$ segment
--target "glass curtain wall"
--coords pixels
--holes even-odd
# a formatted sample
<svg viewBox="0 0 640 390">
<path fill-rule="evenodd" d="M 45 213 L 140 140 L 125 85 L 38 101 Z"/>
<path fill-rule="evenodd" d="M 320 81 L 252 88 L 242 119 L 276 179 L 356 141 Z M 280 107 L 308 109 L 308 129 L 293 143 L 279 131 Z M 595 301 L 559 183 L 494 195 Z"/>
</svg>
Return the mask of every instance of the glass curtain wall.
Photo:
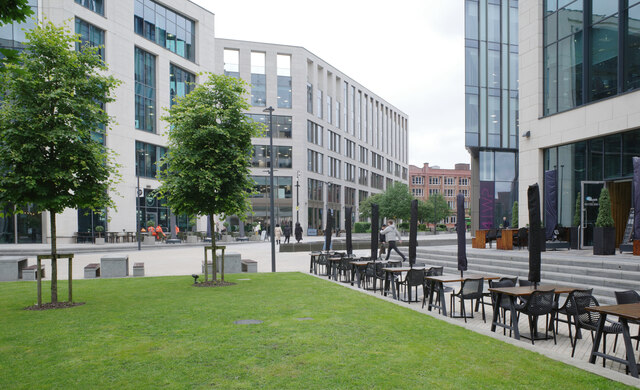
<svg viewBox="0 0 640 390">
<path fill-rule="evenodd" d="M 263 52 L 251 52 L 251 102 L 252 106 L 262 107 L 266 106 L 266 86 L 265 59 L 266 54 Z"/>
<path fill-rule="evenodd" d="M 291 56 L 289 55 L 277 54 L 277 98 L 278 108 L 292 108 L 292 90 L 291 67 Z"/>
<path fill-rule="evenodd" d="M 171 107 L 175 102 L 175 98 L 180 98 L 185 96 L 193 90 L 195 86 L 195 75 L 173 64 L 170 64 L 170 87 Z"/>
</svg>

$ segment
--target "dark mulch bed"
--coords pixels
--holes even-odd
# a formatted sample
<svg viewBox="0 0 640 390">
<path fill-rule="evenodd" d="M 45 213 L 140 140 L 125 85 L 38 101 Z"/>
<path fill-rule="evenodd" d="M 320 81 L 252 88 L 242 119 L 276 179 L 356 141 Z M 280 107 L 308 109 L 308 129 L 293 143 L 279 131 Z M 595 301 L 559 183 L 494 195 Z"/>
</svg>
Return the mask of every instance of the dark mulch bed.
<svg viewBox="0 0 640 390">
<path fill-rule="evenodd" d="M 24 310 L 39 310 L 62 309 L 67 308 L 84 305 L 86 303 L 84 302 L 60 302 L 56 303 L 43 303 L 41 306 L 35 305 L 24 308 Z"/>
<path fill-rule="evenodd" d="M 192 286 L 199 287 L 218 287 L 231 286 L 237 284 L 229 282 L 218 280 L 216 281 L 211 281 L 196 283 Z"/>
</svg>

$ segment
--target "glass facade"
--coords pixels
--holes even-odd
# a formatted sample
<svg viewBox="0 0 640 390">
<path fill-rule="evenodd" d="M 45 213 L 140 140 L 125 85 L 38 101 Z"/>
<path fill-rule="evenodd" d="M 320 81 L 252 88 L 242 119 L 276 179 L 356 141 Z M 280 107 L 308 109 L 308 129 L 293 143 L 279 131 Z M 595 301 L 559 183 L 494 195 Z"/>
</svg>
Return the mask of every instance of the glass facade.
<svg viewBox="0 0 640 390">
<path fill-rule="evenodd" d="M 232 49 L 224 49 L 223 55 L 224 67 L 224 75 L 238 78 L 240 77 L 239 72 L 239 51 Z"/>
<path fill-rule="evenodd" d="M 544 100 L 544 115 L 551 115 L 635 89 L 640 85 L 640 4 L 636 1 L 624 1 L 584 0 L 566 1 L 546 0 L 544 6 L 544 65 L 543 78 Z"/>
<path fill-rule="evenodd" d="M 82 46 L 87 45 L 94 47 L 98 47 L 98 52 L 101 58 L 105 59 L 104 36 L 104 30 L 101 29 L 79 18 L 75 18 L 75 33 L 80 35 L 80 42 L 76 43 L 76 50 L 80 50 Z"/>
<path fill-rule="evenodd" d="M 262 107 L 266 106 L 266 84 L 265 61 L 265 52 L 251 52 L 251 102 L 252 106 Z"/>
<path fill-rule="evenodd" d="M 144 37 L 150 40 L 172 52 L 191 61 L 195 61 L 195 22 L 178 13 L 171 10 L 151 0 L 135 0 L 134 7 L 134 23 L 135 33 Z"/>
<path fill-rule="evenodd" d="M 290 116 L 272 115 L 272 125 L 274 129 L 274 138 L 291 138 L 292 133 L 292 117 Z M 269 115 L 261 114 L 245 114 L 254 121 L 264 124 L 265 128 L 264 137 L 268 138 L 270 136 L 269 125 Z"/>
<path fill-rule="evenodd" d="M 164 147 L 136 141 L 136 150 L 138 173 L 139 177 L 156 178 L 158 175 L 161 168 L 158 164 L 167 151 L 168 150 Z"/>
<path fill-rule="evenodd" d="M 479 182 L 478 193 L 474 194 L 474 202 L 478 202 L 472 209 L 472 221 L 474 229 L 496 228 L 504 216 L 510 219 L 513 204 L 517 199 L 518 102 L 518 2 L 513 0 L 465 0 L 465 144 L 477 169 L 472 170 L 475 180 Z"/>
<path fill-rule="evenodd" d="M 81 5 L 88 9 L 101 15 L 104 15 L 104 0 L 75 0 L 76 3 Z"/>
<path fill-rule="evenodd" d="M 35 25 L 34 19 L 32 19 L 38 15 L 38 0 L 29 0 L 28 2 L 33 12 L 34 12 L 32 16 L 27 18 L 24 23 L 16 23 L 18 22 L 3 24 L 0 25 L 0 48 L 18 49 L 22 48 L 22 44 L 26 39 L 24 30 L 31 30 Z M 4 57 L 0 52 L 0 58 Z"/>
<path fill-rule="evenodd" d="M 135 128 L 137 129 L 154 133 L 156 128 L 156 122 L 155 118 L 156 108 L 156 58 L 151 54 L 137 47 L 135 49 Z"/>
<path fill-rule="evenodd" d="M 169 218 L 170 214 L 165 198 L 157 198 L 153 189 L 144 189 L 140 197 L 138 197 L 137 209 L 139 226 L 144 227 L 148 226 L 148 222 L 152 222 L 156 226 L 161 225 L 165 234 L 170 234 L 169 229 Z"/>
<path fill-rule="evenodd" d="M 171 100 L 170 104 L 173 105 L 176 98 L 184 97 L 185 96 L 192 91 L 195 86 L 195 75 L 183 69 L 172 64 L 170 64 L 170 96 Z"/>
<path fill-rule="evenodd" d="M 291 56 L 287 55 L 277 54 L 277 98 L 278 108 L 292 108 L 292 90 L 291 67 Z"/>
<path fill-rule="evenodd" d="M 254 151 L 252 159 L 252 167 L 257 168 L 269 168 L 271 164 L 270 155 L 270 147 L 267 145 L 254 145 Z M 275 168 L 292 168 L 292 146 L 274 146 L 274 152 L 276 153 Z"/>
</svg>

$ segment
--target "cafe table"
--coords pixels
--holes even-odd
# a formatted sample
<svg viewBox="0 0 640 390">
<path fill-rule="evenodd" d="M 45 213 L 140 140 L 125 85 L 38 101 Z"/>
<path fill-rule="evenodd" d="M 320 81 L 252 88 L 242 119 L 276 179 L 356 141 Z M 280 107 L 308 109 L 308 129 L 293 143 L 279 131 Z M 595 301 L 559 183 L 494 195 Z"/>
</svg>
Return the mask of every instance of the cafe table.
<svg viewBox="0 0 640 390">
<path fill-rule="evenodd" d="M 462 282 L 466 279 L 477 279 L 482 278 L 485 280 L 495 280 L 500 278 L 499 276 L 491 275 L 468 274 L 463 276 L 457 275 L 448 275 L 426 276 L 425 278 L 428 283 L 431 283 L 429 298 L 428 311 L 431 311 L 432 308 L 437 308 L 441 310 L 443 315 L 447 317 L 446 300 L 444 294 L 444 283 Z M 440 299 L 439 303 L 433 302 L 436 288 L 438 289 L 437 293 Z"/>
<path fill-rule="evenodd" d="M 520 340 L 520 335 L 517 318 L 518 319 L 515 307 L 517 298 L 530 296 L 535 291 L 547 291 L 554 290 L 556 303 L 558 301 L 560 294 L 567 294 L 582 288 L 566 286 L 544 284 L 546 285 L 532 286 L 506 287 L 489 288 L 489 291 L 497 294 L 495 305 L 493 309 L 493 315 L 491 331 L 495 332 L 497 326 L 499 326 L 513 331 L 513 335 L 515 339 Z M 504 322 L 498 322 L 499 309 L 501 302 L 506 296 L 509 300 L 510 313 L 512 325 L 506 324 L 506 315 L 503 319 Z M 542 339 L 537 334 L 531 335 L 521 335 L 525 338 L 533 337 L 536 339 Z"/>
<path fill-rule="evenodd" d="M 382 264 L 397 263 L 393 261 L 377 260 L 378 261 L 370 260 L 356 260 L 350 262 L 352 266 L 351 277 L 351 284 L 353 287 L 354 279 L 357 283 L 357 287 L 360 288 L 361 284 L 362 276 L 363 272 L 366 272 L 366 268 L 369 263 L 378 263 Z"/>
<path fill-rule="evenodd" d="M 328 276 L 328 280 L 332 278 L 337 281 L 337 271 L 339 264 L 342 260 L 344 256 L 339 254 L 332 254 L 334 255 L 329 255 L 327 258 L 327 264 L 329 268 Z"/>
<path fill-rule="evenodd" d="M 628 367 L 630 373 L 633 377 L 638 378 L 638 368 L 635 357 L 635 351 L 632 345 L 629 329 L 628 320 L 640 321 L 640 303 L 634 303 L 630 304 L 626 304 L 606 306 L 594 306 L 585 308 L 587 311 L 600 313 L 597 332 L 594 340 L 589 362 L 594 365 L 598 356 L 604 359 L 609 359 L 625 365 Z M 601 341 L 607 315 L 617 316 L 622 326 L 623 339 L 626 351 L 626 359 L 622 359 L 618 357 L 606 354 L 606 351 L 602 352 L 597 351 Z"/>
<path fill-rule="evenodd" d="M 317 259 L 318 256 L 322 254 L 322 252 L 320 251 L 314 251 L 310 253 L 310 273 L 316 273 L 315 270 L 315 266 Z"/>
<path fill-rule="evenodd" d="M 392 291 L 392 295 L 393 299 L 398 299 L 396 292 L 396 276 L 401 274 L 403 272 L 407 272 L 412 269 L 423 270 L 426 268 L 424 267 L 386 267 L 382 269 L 385 271 L 385 286 L 384 290 L 386 295 L 390 285 Z M 411 300 L 411 289 L 409 289 L 408 297 L 409 303 Z"/>
</svg>

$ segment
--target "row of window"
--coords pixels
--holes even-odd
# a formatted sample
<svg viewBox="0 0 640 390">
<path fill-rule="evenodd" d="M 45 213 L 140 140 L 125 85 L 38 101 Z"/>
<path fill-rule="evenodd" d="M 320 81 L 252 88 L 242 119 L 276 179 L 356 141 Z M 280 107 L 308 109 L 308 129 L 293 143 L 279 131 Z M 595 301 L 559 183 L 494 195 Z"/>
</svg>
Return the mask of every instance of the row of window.
<svg viewBox="0 0 640 390">
<path fill-rule="evenodd" d="M 271 125 L 274 131 L 273 137 L 278 138 L 291 139 L 292 135 L 292 116 L 272 115 L 272 121 Z M 263 124 L 265 129 L 264 136 L 266 138 L 270 138 L 269 115 L 261 114 L 246 114 L 246 116 L 250 118 L 254 121 Z"/>
<path fill-rule="evenodd" d="M 547 0 L 544 5 L 544 72 L 543 77 L 544 99 L 544 115 L 549 115 L 632 90 L 640 88 L 640 31 L 637 26 L 640 22 L 640 5 L 638 0 L 621 1 L 581 0 L 556 2 Z"/>
<path fill-rule="evenodd" d="M 416 175 L 411 177 L 411 185 L 424 185 L 424 176 L 420 176 Z M 456 177 L 445 177 L 443 181 L 445 185 L 456 185 Z M 436 177 L 432 176 L 433 177 L 429 177 L 429 184 L 438 185 L 440 184 L 440 177 Z M 458 178 L 458 184 L 464 186 L 469 185 L 469 178 Z"/>
<path fill-rule="evenodd" d="M 267 145 L 254 145 L 254 151 L 252 159 L 252 167 L 257 168 L 268 168 L 271 166 L 270 151 L 270 147 Z M 292 168 L 292 146 L 273 146 L 276 155 L 275 162 L 275 168 Z"/>
<path fill-rule="evenodd" d="M 267 98 L 266 93 L 267 89 L 266 66 L 267 53 L 263 52 L 252 51 L 250 56 L 251 64 L 251 105 L 259 107 L 263 107 L 267 105 Z M 292 108 L 292 90 L 291 67 L 291 55 L 285 54 L 276 54 L 277 95 L 277 108 Z M 233 77 L 240 78 L 240 50 L 236 49 L 225 48 L 223 52 L 224 70 L 224 74 Z"/>
<path fill-rule="evenodd" d="M 307 85 L 307 112 L 314 115 L 330 124 L 342 129 L 346 132 L 401 160 L 406 161 L 407 150 L 406 139 L 407 132 L 406 127 L 407 123 L 406 119 L 394 112 L 377 101 L 372 97 L 346 82 L 341 83 L 340 78 L 335 77 L 336 87 L 341 85 L 343 109 L 337 99 L 334 106 L 334 99 L 327 93 L 325 99 L 325 94 L 321 88 L 321 81 L 314 92 L 314 85 L 308 80 Z M 324 80 L 325 73 L 323 68 L 318 67 L 318 78 Z M 309 76 L 314 73 L 313 65 L 309 63 L 308 72 Z M 333 82 L 331 73 L 329 71 L 327 83 Z M 371 127 L 369 122 L 371 117 Z"/>
</svg>

